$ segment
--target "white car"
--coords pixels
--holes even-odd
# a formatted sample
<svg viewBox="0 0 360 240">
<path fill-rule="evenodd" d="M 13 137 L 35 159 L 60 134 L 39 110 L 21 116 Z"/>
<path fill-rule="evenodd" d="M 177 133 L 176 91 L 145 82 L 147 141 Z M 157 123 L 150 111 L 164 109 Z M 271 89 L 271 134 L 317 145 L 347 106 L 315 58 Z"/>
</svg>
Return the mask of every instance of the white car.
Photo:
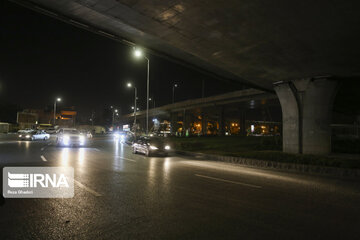
<svg viewBox="0 0 360 240">
<path fill-rule="evenodd" d="M 56 139 L 56 145 L 59 146 L 85 146 L 86 144 L 86 135 L 80 133 L 80 131 L 74 128 L 63 128 L 58 131 Z"/>
<path fill-rule="evenodd" d="M 20 135 L 18 137 L 22 140 L 33 140 L 31 141 L 38 140 L 46 140 L 50 139 L 50 135 L 44 131 L 40 130 L 34 131 L 18 134 Z"/>
<path fill-rule="evenodd" d="M 29 133 L 34 131 L 34 129 L 26 128 L 27 129 L 22 129 L 18 131 L 18 135 L 19 134 Z"/>
</svg>

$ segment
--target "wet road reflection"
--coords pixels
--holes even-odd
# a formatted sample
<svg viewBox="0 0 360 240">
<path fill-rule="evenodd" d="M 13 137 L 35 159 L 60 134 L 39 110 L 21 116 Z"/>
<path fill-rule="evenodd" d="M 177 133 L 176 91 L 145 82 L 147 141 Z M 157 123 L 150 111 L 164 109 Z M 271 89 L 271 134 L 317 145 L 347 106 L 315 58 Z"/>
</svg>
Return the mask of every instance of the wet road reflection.
<svg viewBox="0 0 360 240">
<path fill-rule="evenodd" d="M 62 148 L 51 145 L 44 148 L 46 143 L 29 142 L 13 143 L 6 147 L 0 149 L 0 158 L 8 158 L 10 163 L 17 161 L 24 161 L 26 155 L 30 155 L 29 159 L 45 166 L 74 166 L 76 183 L 75 190 L 75 197 L 71 199 L 47 199 L 7 200 L 5 206 L 0 208 L 0 233 L 10 239 L 14 233 L 21 234 L 20 239 L 27 239 L 29 235 L 34 238 L 59 239 L 100 239 L 133 239 L 137 236 L 144 238 L 164 239 L 175 238 L 221 239 L 239 233 L 243 229 L 251 229 L 244 234 L 250 238 L 255 238 L 251 233 L 263 232 L 262 239 L 268 237 L 269 232 L 282 239 L 293 238 L 298 235 L 300 239 L 311 238 L 304 229 L 314 229 L 325 238 L 336 236 L 341 239 L 336 233 L 346 233 L 353 234 L 359 229 L 354 227 L 359 221 L 360 214 L 358 185 L 354 182 L 318 178 L 302 175 L 243 167 L 235 165 L 170 155 L 166 157 L 149 157 L 139 154 L 133 154 L 131 147 L 108 138 L 96 140 L 92 146 L 85 148 Z M 40 155 L 45 155 L 47 162 L 41 160 Z"/>
<path fill-rule="evenodd" d="M 63 148 L 61 151 L 61 165 L 64 166 L 68 166 L 69 156 L 69 148 Z"/>
</svg>

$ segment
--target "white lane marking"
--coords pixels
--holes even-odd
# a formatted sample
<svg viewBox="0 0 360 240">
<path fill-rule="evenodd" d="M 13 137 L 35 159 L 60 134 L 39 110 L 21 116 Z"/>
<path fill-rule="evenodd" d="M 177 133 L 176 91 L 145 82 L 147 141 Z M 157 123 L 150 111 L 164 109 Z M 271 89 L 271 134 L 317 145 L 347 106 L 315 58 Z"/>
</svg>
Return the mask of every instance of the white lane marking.
<svg viewBox="0 0 360 240">
<path fill-rule="evenodd" d="M 101 151 L 97 148 L 91 148 L 94 150 L 99 152 Z"/>
<path fill-rule="evenodd" d="M 41 154 L 41 159 L 46 162 L 48 160 L 42 155 Z"/>
<path fill-rule="evenodd" d="M 131 159 L 119 156 L 116 156 L 116 158 L 124 159 L 125 160 L 129 161 L 136 162 L 136 160 Z"/>
<path fill-rule="evenodd" d="M 41 151 L 44 151 L 45 147 L 43 147 L 42 146 Z"/>
<path fill-rule="evenodd" d="M 195 174 L 195 176 L 209 179 L 225 182 L 234 184 L 241 185 L 249 187 L 258 188 L 262 188 L 261 186 L 255 185 L 244 183 L 234 181 L 218 178 L 208 176 L 197 174 Z"/>
<path fill-rule="evenodd" d="M 74 179 L 74 182 L 81 188 L 92 194 L 97 197 L 103 196 L 101 194 L 87 187 L 78 181 Z"/>
</svg>

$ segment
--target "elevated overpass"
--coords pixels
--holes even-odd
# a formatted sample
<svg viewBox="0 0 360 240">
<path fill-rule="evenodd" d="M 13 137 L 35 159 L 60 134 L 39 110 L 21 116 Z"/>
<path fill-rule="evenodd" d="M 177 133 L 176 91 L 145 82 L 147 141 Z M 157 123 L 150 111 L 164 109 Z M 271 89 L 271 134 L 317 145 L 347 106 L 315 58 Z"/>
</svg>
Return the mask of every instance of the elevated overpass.
<svg viewBox="0 0 360 240">
<path fill-rule="evenodd" d="M 149 110 L 149 116 L 152 117 L 161 115 L 170 116 L 171 113 L 180 112 L 188 110 L 198 109 L 203 108 L 222 107 L 228 105 L 239 103 L 243 103 L 244 108 L 256 108 L 255 104 L 262 100 L 264 101 L 273 99 L 277 99 L 277 96 L 274 94 L 255 89 L 247 89 L 245 90 L 241 90 L 219 95 L 204 98 L 192 99 L 175 103 L 162 106 L 157 108 L 153 108 Z M 145 118 L 146 114 L 145 110 L 139 111 L 135 115 L 139 118 Z M 133 113 L 122 116 L 122 119 L 134 119 L 134 113 Z"/>
<path fill-rule="evenodd" d="M 360 74 L 360 53 L 358 28 L 360 22 L 358 1 L 352 0 L 345 1 L 311 0 L 296 1 L 280 0 L 271 1 L 237 0 L 220 1 L 190 0 L 152 1 L 144 0 L 11 0 L 22 5 L 82 28 L 113 39 L 131 46 L 139 45 L 145 47 L 150 54 L 156 54 L 216 76 L 221 80 L 239 81 L 260 89 L 277 92 L 283 111 L 284 152 L 325 154 L 330 152 L 330 127 L 332 103 L 336 90 L 336 83 L 344 80 L 332 76 L 348 77 Z"/>
<path fill-rule="evenodd" d="M 281 119 L 274 119 L 270 116 L 280 116 L 279 110 L 280 105 L 276 94 L 270 93 L 255 89 L 247 89 L 209 97 L 188 100 L 162 106 L 157 108 L 153 108 L 149 110 L 149 118 L 154 119 L 171 122 L 172 132 L 180 132 L 184 135 L 194 129 L 194 123 L 197 123 L 200 135 L 207 135 L 207 127 L 208 123 L 213 122 L 216 127 L 216 131 L 218 135 L 224 135 L 226 129 L 230 129 L 231 122 L 240 128 L 238 134 L 246 135 L 246 120 L 271 120 L 275 120 L 279 121 Z M 146 110 L 136 112 L 136 121 L 140 129 L 145 129 L 146 123 Z M 121 117 L 122 124 L 131 124 L 134 122 L 135 114 L 131 113 Z M 261 115 L 265 111 L 266 116 Z M 180 127 L 178 121 L 182 123 Z"/>
</svg>

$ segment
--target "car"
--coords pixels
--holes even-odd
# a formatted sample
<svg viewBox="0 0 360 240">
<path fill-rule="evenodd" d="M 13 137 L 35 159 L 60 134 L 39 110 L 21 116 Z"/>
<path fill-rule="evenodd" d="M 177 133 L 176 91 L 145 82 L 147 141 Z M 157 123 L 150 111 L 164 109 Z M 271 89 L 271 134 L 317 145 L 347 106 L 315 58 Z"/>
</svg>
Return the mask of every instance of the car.
<svg viewBox="0 0 360 240">
<path fill-rule="evenodd" d="M 85 146 L 87 142 L 86 139 L 86 135 L 80 133 L 80 131 L 74 128 L 63 128 L 59 130 L 56 137 L 56 145 L 59 146 Z"/>
<path fill-rule="evenodd" d="M 169 152 L 171 149 L 170 145 L 165 142 L 163 138 L 153 137 L 140 137 L 139 139 L 135 141 L 132 147 L 133 147 L 133 152 L 134 154 L 138 153 L 142 153 L 146 155 L 147 156 L 158 155 L 162 155 L 167 156 Z"/>
<path fill-rule="evenodd" d="M 18 138 L 19 137 L 22 140 L 33 140 L 31 141 L 38 140 L 46 140 L 50 139 L 50 135 L 44 131 L 40 130 L 32 130 L 34 131 L 19 134 Z"/>
<path fill-rule="evenodd" d="M 121 131 L 115 131 L 113 134 L 114 140 L 119 140 L 120 142 L 124 142 L 126 137 L 126 133 Z"/>
<path fill-rule="evenodd" d="M 54 128 L 49 128 L 44 131 L 47 132 L 49 134 L 55 134 L 56 133 L 56 129 Z"/>
<path fill-rule="evenodd" d="M 92 135 L 91 131 L 90 131 L 83 130 L 79 132 L 88 138 L 88 139 L 93 138 L 93 133 Z"/>
<path fill-rule="evenodd" d="M 26 128 L 27 129 L 22 129 L 18 131 L 19 134 L 23 134 L 32 132 L 33 130 L 34 132 L 34 129 Z"/>
</svg>

